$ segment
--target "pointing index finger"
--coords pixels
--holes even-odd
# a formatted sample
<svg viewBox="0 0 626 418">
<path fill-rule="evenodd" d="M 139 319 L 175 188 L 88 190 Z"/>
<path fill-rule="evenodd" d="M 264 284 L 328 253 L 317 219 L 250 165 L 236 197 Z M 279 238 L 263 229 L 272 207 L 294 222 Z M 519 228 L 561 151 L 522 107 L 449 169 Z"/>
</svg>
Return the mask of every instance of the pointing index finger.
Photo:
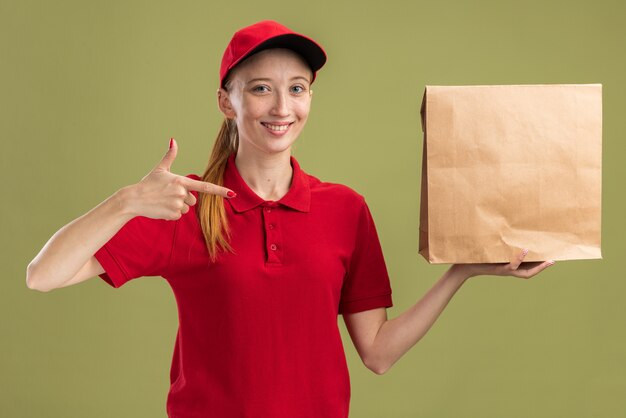
<svg viewBox="0 0 626 418">
<path fill-rule="evenodd" d="M 198 192 L 219 195 L 223 197 L 232 197 L 227 194 L 229 193 L 234 194 L 230 189 L 211 183 L 192 179 L 187 177 L 182 177 L 183 186 L 190 190 L 196 191 Z"/>
</svg>

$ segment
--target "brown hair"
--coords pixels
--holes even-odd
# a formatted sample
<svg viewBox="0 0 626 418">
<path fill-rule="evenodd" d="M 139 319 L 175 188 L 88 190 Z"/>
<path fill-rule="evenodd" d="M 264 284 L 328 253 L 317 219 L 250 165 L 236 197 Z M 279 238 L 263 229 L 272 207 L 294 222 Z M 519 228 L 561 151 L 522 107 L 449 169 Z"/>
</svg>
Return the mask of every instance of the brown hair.
<svg viewBox="0 0 626 418">
<path fill-rule="evenodd" d="M 206 193 L 200 193 L 197 206 L 197 210 L 211 262 L 217 260 L 218 245 L 224 250 L 234 252 L 228 241 L 230 237 L 230 230 L 224 206 L 224 198 L 220 196 Z M 201 180 L 223 186 L 223 177 L 228 157 L 238 149 L 239 138 L 235 120 L 225 118 L 214 144 L 210 158 Z"/>
</svg>

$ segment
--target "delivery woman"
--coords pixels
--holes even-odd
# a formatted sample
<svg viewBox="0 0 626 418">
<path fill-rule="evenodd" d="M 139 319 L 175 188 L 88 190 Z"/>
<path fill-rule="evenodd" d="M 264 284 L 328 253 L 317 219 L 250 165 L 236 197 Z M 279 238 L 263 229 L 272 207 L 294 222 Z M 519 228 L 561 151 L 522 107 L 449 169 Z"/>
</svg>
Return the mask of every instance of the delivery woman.
<svg viewBox="0 0 626 418">
<path fill-rule="evenodd" d="M 312 99 L 311 85 L 327 58 L 323 49 L 313 40 L 272 21 L 263 21 L 237 31 L 223 54 L 217 103 L 225 118 L 203 175 L 177 176 L 170 171 L 179 147 L 174 139 L 162 160 L 138 183 L 123 188 L 96 207 L 56 232 L 27 268 L 28 287 L 43 291 L 75 284 L 97 275 L 116 289 L 135 277 L 160 276 L 168 280 L 178 305 L 179 325 L 171 366 L 170 385 L 166 408 L 169 417 L 346 418 L 349 411 L 350 389 L 349 375 L 336 315 L 342 314 L 351 338 L 365 366 L 382 375 L 427 332 L 460 286 L 470 277 L 483 274 L 506 275 L 530 278 L 551 263 L 522 263 L 525 253 L 509 264 L 479 265 L 453 265 L 420 301 L 390 321 L 385 309 L 392 306 L 391 287 L 374 222 L 363 196 L 344 185 L 325 182 L 304 171 L 290 151 L 306 123 Z"/>
</svg>

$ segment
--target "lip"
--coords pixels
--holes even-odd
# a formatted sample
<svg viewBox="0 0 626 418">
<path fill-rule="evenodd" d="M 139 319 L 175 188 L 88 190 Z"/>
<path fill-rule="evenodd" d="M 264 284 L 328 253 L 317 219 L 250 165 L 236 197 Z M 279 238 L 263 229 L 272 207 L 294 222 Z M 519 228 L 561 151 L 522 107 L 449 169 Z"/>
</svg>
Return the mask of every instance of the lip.
<svg viewBox="0 0 626 418">
<path fill-rule="evenodd" d="M 286 133 L 290 131 L 290 126 L 295 122 L 289 122 L 269 121 L 265 121 L 260 123 L 265 127 L 266 132 L 267 131 L 271 134 L 279 137 L 285 135 Z M 286 126 L 288 127 L 284 130 L 279 131 L 270 129 L 267 125 L 280 126 Z"/>
<path fill-rule="evenodd" d="M 291 124 L 294 122 L 288 121 L 263 121 L 260 123 L 265 124 L 274 125 L 278 126 L 282 126 Z"/>
</svg>

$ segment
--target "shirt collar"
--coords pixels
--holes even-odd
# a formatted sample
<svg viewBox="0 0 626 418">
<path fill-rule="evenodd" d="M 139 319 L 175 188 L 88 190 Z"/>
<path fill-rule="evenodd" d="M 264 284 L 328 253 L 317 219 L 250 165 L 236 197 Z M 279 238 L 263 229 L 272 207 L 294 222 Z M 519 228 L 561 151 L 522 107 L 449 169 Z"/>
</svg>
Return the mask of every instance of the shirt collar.
<svg viewBox="0 0 626 418">
<path fill-rule="evenodd" d="M 224 187 L 231 189 L 237 193 L 236 197 L 226 199 L 231 205 L 236 212 L 243 212 L 254 208 L 267 202 L 255 193 L 242 178 L 236 166 L 235 162 L 236 152 L 233 152 L 228 158 L 225 169 L 223 181 Z M 294 157 L 290 155 L 290 162 L 293 169 L 292 182 L 287 194 L 275 203 L 303 212 L 309 212 L 310 206 L 310 189 L 307 174 L 301 170 L 300 165 Z"/>
</svg>

